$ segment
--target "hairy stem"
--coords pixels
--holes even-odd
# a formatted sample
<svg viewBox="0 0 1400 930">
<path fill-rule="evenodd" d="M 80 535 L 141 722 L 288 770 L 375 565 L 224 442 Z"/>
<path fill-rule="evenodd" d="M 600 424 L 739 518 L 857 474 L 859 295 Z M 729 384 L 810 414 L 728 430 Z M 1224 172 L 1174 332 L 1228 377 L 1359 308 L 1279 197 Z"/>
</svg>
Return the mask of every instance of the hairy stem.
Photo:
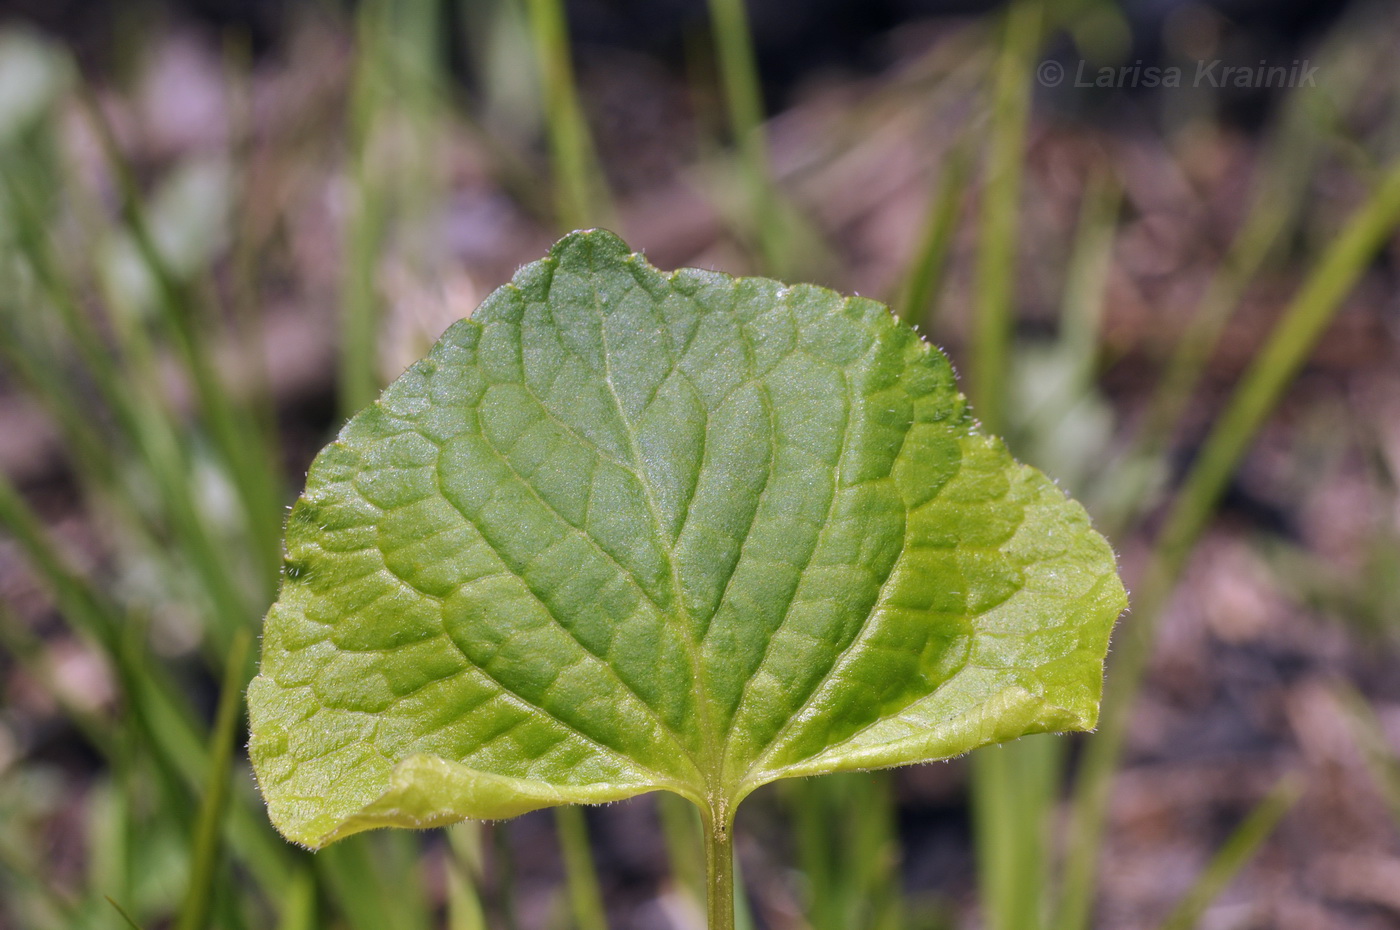
<svg viewBox="0 0 1400 930">
<path fill-rule="evenodd" d="M 734 930 L 735 922 L 733 837 L 732 833 L 733 815 L 728 805 L 720 803 L 712 810 L 705 810 L 707 897 L 707 923 L 709 930 Z"/>
</svg>

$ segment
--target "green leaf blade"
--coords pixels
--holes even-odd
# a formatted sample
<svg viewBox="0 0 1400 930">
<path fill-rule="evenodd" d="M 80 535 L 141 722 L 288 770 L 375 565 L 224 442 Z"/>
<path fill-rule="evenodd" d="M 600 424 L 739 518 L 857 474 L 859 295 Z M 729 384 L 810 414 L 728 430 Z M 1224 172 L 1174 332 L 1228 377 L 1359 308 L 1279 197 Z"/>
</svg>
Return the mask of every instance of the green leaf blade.
<svg viewBox="0 0 1400 930">
<path fill-rule="evenodd" d="M 1126 600 L 1107 544 L 1089 528 L 1087 515 L 1038 471 L 1019 465 L 1006 472 L 1010 459 L 999 441 L 975 435 L 964 441 L 963 468 L 924 508 L 926 537 L 915 533 L 863 635 L 865 650 L 851 650 L 845 659 L 844 677 L 834 676 L 810 702 L 824 713 L 794 715 L 812 721 L 772 747 L 755 778 L 759 784 L 773 778 L 885 766 L 913 759 L 949 758 L 983 745 L 1034 733 L 1092 729 L 1096 723 L 1107 637 Z M 938 529 L 952 527 L 959 542 L 955 548 Z"/>
<path fill-rule="evenodd" d="M 1021 733 L 1093 726 L 1109 630 L 1125 603 L 1111 551 L 1080 510 L 1039 473 L 1015 464 L 999 442 L 978 435 L 947 360 L 878 304 L 810 287 L 689 270 L 663 275 L 608 232 L 571 234 L 450 331 L 319 455 L 288 524 L 285 586 L 268 619 L 262 671 L 250 689 L 251 753 L 274 822 L 291 838 L 314 846 L 374 825 L 422 826 L 669 789 L 703 804 L 730 806 L 755 786 L 781 776 L 942 758 Z"/>
</svg>

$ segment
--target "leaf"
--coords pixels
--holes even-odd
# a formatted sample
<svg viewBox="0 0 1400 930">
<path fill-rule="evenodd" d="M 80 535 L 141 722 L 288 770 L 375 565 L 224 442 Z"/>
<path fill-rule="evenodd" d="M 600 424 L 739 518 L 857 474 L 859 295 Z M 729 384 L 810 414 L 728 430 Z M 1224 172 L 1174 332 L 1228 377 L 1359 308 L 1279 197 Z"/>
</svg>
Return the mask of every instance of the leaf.
<svg viewBox="0 0 1400 930">
<path fill-rule="evenodd" d="M 314 847 L 375 826 L 423 827 L 668 789 L 714 812 L 729 812 L 754 788 L 779 778 L 941 759 L 1024 734 L 1094 727 L 1109 631 L 1126 602 L 1111 550 L 1078 506 L 1041 473 L 1013 462 L 1000 440 L 979 434 L 947 359 L 873 300 L 690 269 L 662 274 L 609 232 L 570 234 L 447 334 L 320 453 L 289 519 L 284 587 L 267 618 L 261 672 L 250 687 L 251 755 L 273 821 L 287 837 Z"/>
</svg>

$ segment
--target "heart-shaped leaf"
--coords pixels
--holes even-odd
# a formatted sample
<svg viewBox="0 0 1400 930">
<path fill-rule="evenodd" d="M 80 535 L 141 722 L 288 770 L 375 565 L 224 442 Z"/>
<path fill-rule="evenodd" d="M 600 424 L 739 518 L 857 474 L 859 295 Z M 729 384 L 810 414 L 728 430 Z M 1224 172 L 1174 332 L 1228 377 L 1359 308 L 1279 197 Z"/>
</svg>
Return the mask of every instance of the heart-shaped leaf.
<svg viewBox="0 0 1400 930">
<path fill-rule="evenodd" d="M 288 523 L 285 584 L 267 619 L 261 673 L 250 686 L 251 756 L 274 823 L 291 839 L 314 847 L 378 825 L 422 827 L 670 789 L 718 815 L 758 786 L 779 778 L 941 759 L 1024 734 L 1094 726 L 1109 632 L 1126 601 L 1111 552 L 1079 507 L 1038 471 L 1014 463 L 999 440 L 979 433 L 946 359 L 874 301 L 691 269 L 662 274 L 610 233 L 573 233 L 454 327 L 318 456 Z"/>
</svg>

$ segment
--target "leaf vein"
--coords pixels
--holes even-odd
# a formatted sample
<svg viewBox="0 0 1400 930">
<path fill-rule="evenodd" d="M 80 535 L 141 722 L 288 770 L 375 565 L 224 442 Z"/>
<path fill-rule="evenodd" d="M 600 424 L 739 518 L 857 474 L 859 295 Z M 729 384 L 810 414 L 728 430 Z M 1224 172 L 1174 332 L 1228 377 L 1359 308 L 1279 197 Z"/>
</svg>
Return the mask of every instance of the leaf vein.
<svg viewBox="0 0 1400 930">
<path fill-rule="evenodd" d="M 461 515 L 464 519 L 476 529 L 477 534 L 503 565 L 541 607 L 556 627 L 565 633 L 583 652 L 597 661 L 625 691 L 638 701 L 661 731 L 669 737 L 672 742 L 688 761 L 692 761 L 689 753 L 685 750 L 678 734 L 664 722 L 657 711 L 625 680 L 605 657 L 598 655 L 586 645 L 570 627 L 563 623 L 544 597 L 534 588 L 524 576 L 511 570 L 510 561 L 505 554 L 480 526 L 449 497 L 444 490 L 442 495 Z M 638 585 L 641 595 L 660 613 L 660 609 L 651 599 L 647 592 Z M 538 498 L 537 491 L 521 478 L 521 483 Z M 586 532 L 578 531 L 584 538 L 597 544 Z M 500 453 L 486 440 L 487 446 L 499 457 Z M 436 475 L 440 487 L 442 480 L 440 471 Z M 625 569 L 618 565 L 628 578 Z M 519 474 L 511 467 L 512 474 Z M 607 555 L 600 546 L 598 550 Z M 632 584 L 637 585 L 636 581 L 632 578 Z M 550 506 L 541 499 L 545 506 Z"/>
</svg>

